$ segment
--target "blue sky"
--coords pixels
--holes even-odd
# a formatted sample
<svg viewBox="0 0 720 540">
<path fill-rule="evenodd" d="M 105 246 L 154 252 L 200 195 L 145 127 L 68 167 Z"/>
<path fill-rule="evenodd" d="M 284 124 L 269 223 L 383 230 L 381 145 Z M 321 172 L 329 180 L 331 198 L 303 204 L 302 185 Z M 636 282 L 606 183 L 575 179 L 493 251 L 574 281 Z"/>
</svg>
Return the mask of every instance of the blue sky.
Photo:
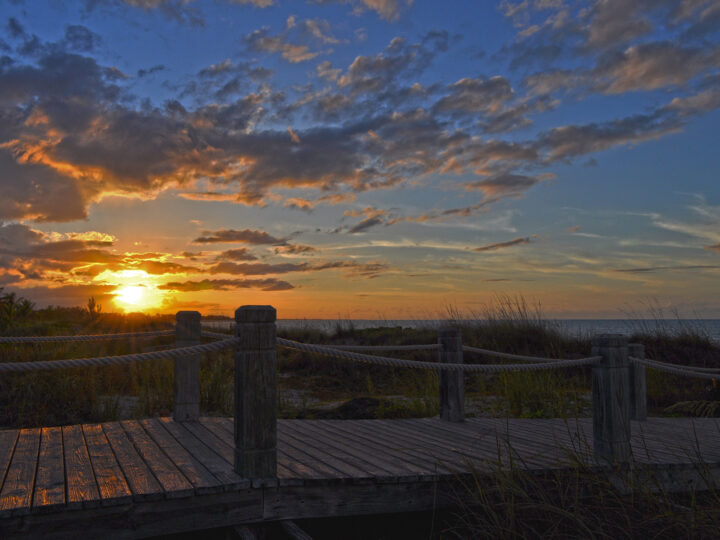
<svg viewBox="0 0 720 540">
<path fill-rule="evenodd" d="M 44 304 L 82 305 L 93 295 L 109 310 L 171 311 L 185 308 L 226 314 L 242 303 L 274 304 L 282 317 L 434 317 L 448 307 L 478 312 L 502 295 L 522 295 L 557 317 L 616 317 L 651 304 L 691 316 L 720 317 L 720 195 L 718 185 L 720 158 L 720 4 L 717 0 L 601 1 L 526 0 L 513 2 L 366 0 L 287 2 L 280 0 L 105 0 L 29 2 L 15 0 L 3 5 L 0 35 L 0 285 Z"/>
</svg>

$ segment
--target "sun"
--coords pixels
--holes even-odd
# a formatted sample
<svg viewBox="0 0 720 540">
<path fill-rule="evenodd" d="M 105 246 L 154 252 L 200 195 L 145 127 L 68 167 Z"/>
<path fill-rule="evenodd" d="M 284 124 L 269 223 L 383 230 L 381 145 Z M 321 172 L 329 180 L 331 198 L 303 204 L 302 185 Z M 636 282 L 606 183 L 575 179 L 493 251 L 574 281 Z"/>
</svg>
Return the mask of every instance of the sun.
<svg viewBox="0 0 720 540">
<path fill-rule="evenodd" d="M 154 277 L 141 270 L 124 270 L 120 271 L 107 271 L 102 273 L 102 280 L 115 285 L 113 303 L 126 312 L 151 311 L 162 307 L 165 293 L 157 288 L 158 283 Z"/>
<path fill-rule="evenodd" d="M 144 287 L 136 285 L 129 285 L 122 287 L 115 290 L 115 299 L 116 303 L 124 304 L 132 306 L 138 306 L 142 304 L 145 296 Z"/>
</svg>

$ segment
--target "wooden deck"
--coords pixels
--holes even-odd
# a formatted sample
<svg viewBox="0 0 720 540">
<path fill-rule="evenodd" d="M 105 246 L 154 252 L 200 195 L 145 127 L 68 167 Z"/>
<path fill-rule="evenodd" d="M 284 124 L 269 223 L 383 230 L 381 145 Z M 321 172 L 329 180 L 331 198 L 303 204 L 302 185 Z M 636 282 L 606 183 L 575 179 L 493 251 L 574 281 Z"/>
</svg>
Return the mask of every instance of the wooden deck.
<svg viewBox="0 0 720 540">
<path fill-rule="evenodd" d="M 430 419 L 392 420 L 278 420 L 278 478 L 251 482 L 233 473 L 233 421 L 228 418 L 203 418 L 198 422 L 178 423 L 168 418 L 95 424 L 0 431 L 0 538 L 18 535 L 51 535 L 73 537 L 81 530 L 84 534 L 136 537 L 269 520 L 431 509 L 433 505 L 452 504 L 452 497 L 438 497 L 438 484 L 450 485 L 472 465 L 479 475 L 510 463 L 537 472 L 569 467 L 574 455 L 592 463 L 592 420 L 468 419 L 463 424 Z M 663 471 L 666 480 L 682 490 L 700 477 L 717 477 L 720 469 L 720 422 L 716 419 L 651 419 L 645 422 L 633 422 L 633 461 Z"/>
</svg>

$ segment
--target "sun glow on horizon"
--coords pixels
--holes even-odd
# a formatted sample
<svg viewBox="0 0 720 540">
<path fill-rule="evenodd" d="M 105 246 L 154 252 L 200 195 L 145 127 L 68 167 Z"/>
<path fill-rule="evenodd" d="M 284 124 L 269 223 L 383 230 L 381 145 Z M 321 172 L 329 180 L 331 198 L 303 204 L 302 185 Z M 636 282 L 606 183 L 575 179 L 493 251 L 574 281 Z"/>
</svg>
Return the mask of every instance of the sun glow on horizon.
<svg viewBox="0 0 720 540">
<path fill-rule="evenodd" d="M 157 289 L 158 284 L 155 277 L 142 270 L 123 270 L 121 271 L 106 271 L 100 274 L 97 278 L 116 286 L 112 294 L 114 295 L 113 301 L 116 306 L 126 312 L 149 311 L 156 310 L 162 307 L 166 292 Z"/>
</svg>

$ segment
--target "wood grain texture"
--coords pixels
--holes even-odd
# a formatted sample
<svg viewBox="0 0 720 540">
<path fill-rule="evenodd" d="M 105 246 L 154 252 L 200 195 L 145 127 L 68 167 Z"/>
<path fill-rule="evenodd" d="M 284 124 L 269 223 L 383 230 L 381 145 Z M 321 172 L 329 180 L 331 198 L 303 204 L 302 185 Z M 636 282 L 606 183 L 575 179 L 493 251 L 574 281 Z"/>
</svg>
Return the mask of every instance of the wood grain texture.
<svg viewBox="0 0 720 540">
<path fill-rule="evenodd" d="M 162 487 L 167 498 L 179 498 L 192 496 L 194 490 L 192 484 L 165 454 L 145 431 L 137 421 L 122 421 L 120 423 L 140 455 L 151 470 L 154 476 Z"/>
<path fill-rule="evenodd" d="M 42 428 L 40 450 L 38 461 L 38 466 L 32 503 L 33 511 L 47 511 L 65 505 L 65 476 L 63 450 L 62 431 L 61 427 Z"/>
<path fill-rule="evenodd" d="M 132 494 L 125 477 L 105 434 L 100 424 L 82 426 L 87 448 L 101 500 L 103 505 L 123 504 L 131 500 Z"/>
<path fill-rule="evenodd" d="M 116 457 L 130 488 L 134 500 L 150 500 L 163 498 L 164 491 L 143 459 L 119 423 L 105 423 L 102 427 L 111 448 Z"/>
<path fill-rule="evenodd" d="M 0 494 L 0 517 L 10 515 L 20 515 L 30 513 L 40 441 L 41 431 L 38 427 L 34 429 L 21 429 L 19 435 L 11 461 L 7 470 L 5 478 Z"/>
<path fill-rule="evenodd" d="M 442 370 L 439 374 L 440 418 L 451 422 L 463 422 L 465 418 L 464 403 L 464 372 L 460 370 Z M 438 343 L 440 347 L 438 354 L 438 363 L 463 363 L 463 357 L 461 331 L 459 328 L 443 328 L 438 330 Z"/>
<path fill-rule="evenodd" d="M 234 445 L 235 449 L 234 466 L 235 472 L 244 478 L 273 478 L 277 476 L 277 359 L 276 346 L 275 309 L 270 306 L 243 306 L 236 311 L 236 334 L 240 341 L 235 358 L 235 414 Z"/>
<path fill-rule="evenodd" d="M 168 418 L 55 428 L 0 431 L 0 465 L 7 471 L 0 492 L 0 536 L 77 538 L 79 534 L 91 537 L 138 537 L 273 520 L 423 510 L 442 507 L 442 484 L 469 479 L 470 473 L 492 476 L 497 467 L 519 467 L 537 474 L 551 474 L 558 470 L 573 470 L 569 456 L 575 452 L 600 474 L 617 474 L 593 459 L 593 419 L 468 418 L 461 424 L 434 418 L 390 420 L 282 420 L 278 422 L 278 480 L 273 484 L 241 478 L 233 472 L 232 418 L 201 418 L 199 422 L 177 422 Z M 720 484 L 720 419 L 651 418 L 631 422 L 632 480 L 674 491 L 703 490 Z M 67 496 L 63 504 L 62 461 L 67 469 Z M 113 507 L 107 501 L 124 501 Z M 629 482 L 618 476 L 613 482 Z"/>
<path fill-rule="evenodd" d="M 99 506 L 101 500 L 82 429 L 80 425 L 62 427 L 66 475 L 67 495 L 67 505 L 72 508 Z"/>
<path fill-rule="evenodd" d="M 199 417 L 200 403 L 200 362 L 201 354 L 174 359 L 174 399 L 173 418 L 177 421 L 197 421 Z M 179 311 L 176 315 L 176 347 L 186 347 L 201 344 L 201 314 L 196 311 Z"/>
</svg>

